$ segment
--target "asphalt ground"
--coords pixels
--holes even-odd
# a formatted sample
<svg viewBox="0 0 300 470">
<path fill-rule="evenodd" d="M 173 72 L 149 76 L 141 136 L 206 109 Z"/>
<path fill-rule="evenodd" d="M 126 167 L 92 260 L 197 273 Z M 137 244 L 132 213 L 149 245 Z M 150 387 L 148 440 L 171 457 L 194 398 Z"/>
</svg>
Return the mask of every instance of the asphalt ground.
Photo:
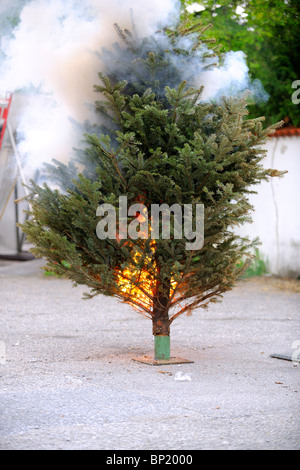
<svg viewBox="0 0 300 470">
<path fill-rule="evenodd" d="M 7 450 L 285 450 L 300 450 L 299 428 L 299 362 L 271 358 L 273 352 L 300 358 L 300 281 L 266 277 L 252 278 L 225 295 L 222 302 L 213 305 L 207 310 L 199 309 L 190 316 L 179 317 L 171 327 L 171 355 L 195 361 L 189 364 L 153 366 L 132 361 L 133 357 L 153 354 L 152 322 L 140 316 L 128 306 L 106 297 L 98 296 L 90 300 L 82 300 L 84 287 L 75 287 L 66 279 L 44 275 L 40 268 L 45 263 L 40 260 L 22 262 L 0 261 L 0 449 Z"/>
</svg>

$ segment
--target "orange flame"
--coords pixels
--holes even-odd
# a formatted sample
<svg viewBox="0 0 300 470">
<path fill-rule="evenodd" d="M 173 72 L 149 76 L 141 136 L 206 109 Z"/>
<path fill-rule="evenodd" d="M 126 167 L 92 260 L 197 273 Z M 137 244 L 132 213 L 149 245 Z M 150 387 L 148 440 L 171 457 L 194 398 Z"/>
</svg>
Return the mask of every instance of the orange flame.
<svg viewBox="0 0 300 470">
<path fill-rule="evenodd" d="M 122 270 L 117 276 L 117 282 L 120 289 L 128 298 L 130 304 L 130 299 L 136 299 L 138 303 L 150 309 L 152 308 L 152 301 L 155 285 L 155 280 L 147 268 L 141 269 L 137 266 L 142 256 L 142 252 L 136 251 L 133 257 L 134 264 L 129 268 Z M 153 269 L 155 269 L 155 263 L 152 256 L 149 255 L 146 259 L 146 267 L 150 262 L 154 264 Z M 155 241 L 151 245 L 151 250 L 154 254 L 155 248 Z"/>
<path fill-rule="evenodd" d="M 134 263 L 132 267 L 124 269 L 117 274 L 117 281 L 119 288 L 123 294 L 125 294 L 129 304 L 134 307 L 139 305 L 144 307 L 149 310 L 152 310 L 153 304 L 153 299 L 157 281 L 155 271 L 157 270 L 153 256 L 150 255 L 146 257 L 145 264 L 145 268 L 138 267 L 139 260 L 143 256 L 141 252 L 136 251 L 133 257 Z M 171 279 L 171 286 L 170 295 L 172 295 L 177 286 L 177 282 L 173 279 Z M 154 255 L 156 245 L 155 241 L 151 241 L 151 250 Z M 146 266 L 152 263 L 151 270 Z"/>
<path fill-rule="evenodd" d="M 142 252 L 137 249 L 133 256 L 133 262 L 132 267 L 121 270 L 117 273 L 117 283 L 121 292 L 128 298 L 128 303 L 134 307 L 140 305 L 149 310 L 152 310 L 153 304 L 153 298 L 157 281 L 155 273 L 157 269 L 154 257 L 156 244 L 155 240 L 151 240 L 150 245 L 151 254 L 146 257 L 144 261 L 145 268 L 140 269 L 139 263 L 144 255 L 144 252 Z M 144 223 L 147 219 L 141 211 L 136 219 L 140 222 L 140 224 Z M 171 290 L 170 294 L 172 295 L 178 283 L 171 279 Z M 140 239 L 146 239 L 148 234 L 140 232 Z M 152 228 L 149 225 L 149 234 Z M 151 269 L 147 268 L 151 263 Z M 146 214 L 147 209 L 145 211 Z"/>
</svg>

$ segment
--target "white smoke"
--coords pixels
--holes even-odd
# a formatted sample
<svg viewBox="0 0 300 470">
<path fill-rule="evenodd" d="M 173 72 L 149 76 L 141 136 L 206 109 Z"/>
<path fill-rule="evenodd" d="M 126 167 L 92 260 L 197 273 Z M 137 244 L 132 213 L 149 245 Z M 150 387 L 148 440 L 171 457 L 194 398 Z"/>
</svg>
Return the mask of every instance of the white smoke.
<svg viewBox="0 0 300 470">
<path fill-rule="evenodd" d="M 250 91 L 255 101 L 265 101 L 268 99 L 268 95 L 259 80 L 255 80 L 251 81 L 245 55 L 242 51 L 231 52 L 225 54 L 221 65 L 216 66 L 199 74 L 196 81 L 199 86 L 203 84 L 205 85 L 202 97 L 204 100 L 219 99 L 222 95 L 231 96 L 237 96 L 242 94 L 246 89 Z"/>
<path fill-rule="evenodd" d="M 1 89 L 14 92 L 14 106 L 12 116 L 21 140 L 19 144 L 19 150 L 25 161 L 28 172 L 41 166 L 43 162 L 51 162 L 53 158 L 66 162 L 72 157 L 72 148 L 80 145 L 82 135 L 70 120 L 82 123 L 87 120 L 92 123 L 96 120 L 92 105 L 99 96 L 93 92 L 94 85 L 99 82 L 98 74 L 103 68 L 98 54 L 104 46 L 109 49 L 117 40 L 114 23 L 118 23 L 122 28 L 132 29 L 132 18 L 139 35 L 145 37 L 155 33 L 159 27 L 172 23 L 173 18 L 179 18 L 179 0 L 84 0 L 1 0 L 0 11 L 3 16 L 12 17 L 20 13 L 20 20 L 17 26 L 9 31 L 3 29 L 1 42 L 2 58 L 0 66 Z M 234 94 L 244 90 L 250 83 L 247 65 L 243 53 L 239 52 L 226 54 L 223 66 L 201 73 L 196 72 L 196 84 L 205 86 L 203 99 L 215 98 L 229 90 Z"/>
<path fill-rule="evenodd" d="M 100 59 L 96 53 L 103 47 L 110 47 L 116 40 L 116 32 L 113 25 L 117 22 L 123 27 L 132 28 L 132 15 L 138 25 L 138 29 L 144 35 L 153 34 L 159 24 L 165 25 L 178 6 L 175 0 L 145 0 L 141 2 L 137 0 L 88 0 L 84 2 L 76 0 L 34 0 L 27 3 L 21 11 L 19 25 L 2 38 L 1 47 L 5 56 L 0 67 L 1 79 L 1 89 L 8 91 L 20 91 L 14 95 L 14 123 L 22 140 L 19 146 L 20 154 L 26 158 L 26 167 L 29 171 L 54 158 L 66 162 L 72 155 L 72 147 L 79 145 L 82 137 L 77 128 L 72 125 L 70 118 L 80 123 L 94 119 L 92 104 L 97 97 L 93 90 L 93 85 L 99 82 L 98 73 L 101 69 Z M 7 16 L 24 2 L 9 1 L 1 6 Z"/>
</svg>

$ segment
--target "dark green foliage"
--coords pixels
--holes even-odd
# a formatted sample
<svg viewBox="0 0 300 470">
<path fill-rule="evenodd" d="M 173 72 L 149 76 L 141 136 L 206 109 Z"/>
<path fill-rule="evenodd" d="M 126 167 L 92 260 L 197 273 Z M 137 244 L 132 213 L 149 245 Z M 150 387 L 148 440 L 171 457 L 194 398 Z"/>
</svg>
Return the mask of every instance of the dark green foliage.
<svg viewBox="0 0 300 470">
<path fill-rule="evenodd" d="M 260 163 L 265 151 L 260 148 L 276 125 L 263 130 L 262 118 L 248 120 L 245 99 L 223 99 L 219 104 L 201 103 L 201 90 L 191 88 L 184 80 L 171 87 L 167 82 L 160 83 L 156 93 L 148 84 L 155 79 L 156 66 L 169 68 L 169 61 L 159 53 L 150 50 L 142 64 L 152 72 L 134 83 L 115 80 L 116 76 L 99 75 L 101 83 L 95 87 L 103 97 L 96 105 L 115 125 L 110 135 L 87 134 L 85 156 L 93 162 L 94 176 L 88 177 L 83 173 L 74 179 L 74 166 L 58 165 L 57 172 L 67 181 L 69 172 L 73 180 L 66 191 L 33 185 L 31 218 L 21 227 L 35 246 L 33 253 L 48 260 L 48 270 L 65 275 L 78 284 L 84 284 L 90 288 L 90 295 L 102 294 L 116 297 L 136 307 L 138 311 L 153 320 L 155 334 L 168 334 L 170 324 L 178 315 L 217 300 L 225 292 L 233 287 L 247 267 L 247 263 L 238 265 L 241 258 L 250 260 L 253 242 L 235 235 L 231 229 L 249 219 L 250 204 L 246 198 L 251 186 L 280 173 L 275 170 L 265 170 Z M 128 196 L 128 206 L 142 200 L 151 215 L 151 204 L 205 204 L 205 241 L 202 250 L 186 251 L 186 239 L 156 240 L 101 240 L 96 237 L 96 226 L 99 220 L 96 216 L 97 206 L 108 202 L 118 209 L 118 197 Z M 190 31 L 169 32 L 174 49 L 176 33 L 180 39 Z M 181 51 L 166 55 L 171 59 Z M 194 36 L 192 44 L 198 44 L 198 38 Z"/>
<path fill-rule="evenodd" d="M 252 79 L 259 79 L 269 96 L 268 100 L 264 102 L 250 103 L 249 108 L 250 116 L 265 115 L 267 124 L 274 123 L 281 119 L 286 119 L 287 124 L 300 125 L 300 106 L 293 103 L 291 97 L 293 92 L 292 83 L 300 78 L 300 62 L 299 58 L 300 44 L 300 4 L 298 0 L 221 0 L 217 2 L 213 0 L 180 0 L 184 7 L 190 4 L 199 3 L 204 9 L 189 16 L 189 25 L 197 25 L 199 21 L 206 22 L 213 22 L 213 29 L 207 32 L 207 36 L 213 36 L 222 47 L 221 52 L 236 51 L 242 51 L 246 54 L 246 58 Z"/>
</svg>

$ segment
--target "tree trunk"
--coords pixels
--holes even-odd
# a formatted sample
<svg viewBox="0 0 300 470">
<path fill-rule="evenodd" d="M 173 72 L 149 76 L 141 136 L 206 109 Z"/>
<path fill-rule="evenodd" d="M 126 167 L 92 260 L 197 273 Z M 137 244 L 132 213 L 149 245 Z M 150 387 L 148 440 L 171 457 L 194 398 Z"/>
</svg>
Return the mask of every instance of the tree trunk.
<svg viewBox="0 0 300 470">
<path fill-rule="evenodd" d="M 167 285 L 158 284 L 154 298 L 153 305 L 153 316 L 152 320 L 153 328 L 153 334 L 155 338 L 155 360 L 164 359 L 170 359 L 170 322 L 168 312 L 168 306 L 170 291 L 170 287 Z"/>
</svg>

